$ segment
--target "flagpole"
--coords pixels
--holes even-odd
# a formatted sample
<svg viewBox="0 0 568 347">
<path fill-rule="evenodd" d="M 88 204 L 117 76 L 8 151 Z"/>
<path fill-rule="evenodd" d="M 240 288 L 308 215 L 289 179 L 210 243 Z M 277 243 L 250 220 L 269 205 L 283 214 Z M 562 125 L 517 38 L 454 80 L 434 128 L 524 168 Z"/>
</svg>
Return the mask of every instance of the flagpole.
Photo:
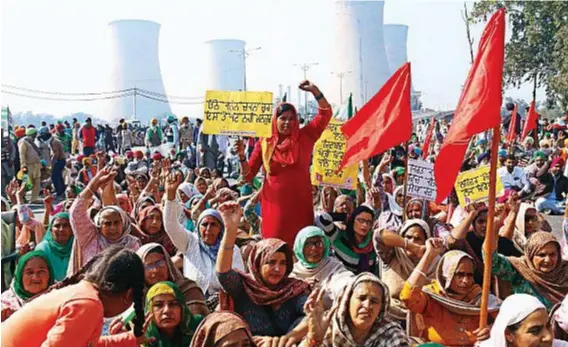
<svg viewBox="0 0 568 347">
<path fill-rule="evenodd" d="M 480 320 L 480 328 L 483 328 L 487 326 L 488 313 L 488 304 L 490 288 L 492 276 L 492 250 L 495 236 L 494 229 L 495 202 L 496 198 L 496 178 L 498 150 L 500 139 L 500 129 L 498 126 L 493 129 L 493 135 L 491 151 L 490 181 L 489 190 L 489 201 L 487 222 L 485 239 L 483 247 L 484 258 L 484 266 L 482 290 Z"/>
<path fill-rule="evenodd" d="M 406 152 L 405 161 L 405 170 L 404 177 L 405 177 L 404 181 L 403 198 L 403 206 L 402 204 L 403 211 L 405 210 L 407 199 L 408 178 L 408 165 L 409 157 L 408 153 L 409 143 L 410 140 L 407 140 L 405 144 L 405 154 Z M 403 222 L 406 218 L 405 213 L 403 213 Z"/>
</svg>

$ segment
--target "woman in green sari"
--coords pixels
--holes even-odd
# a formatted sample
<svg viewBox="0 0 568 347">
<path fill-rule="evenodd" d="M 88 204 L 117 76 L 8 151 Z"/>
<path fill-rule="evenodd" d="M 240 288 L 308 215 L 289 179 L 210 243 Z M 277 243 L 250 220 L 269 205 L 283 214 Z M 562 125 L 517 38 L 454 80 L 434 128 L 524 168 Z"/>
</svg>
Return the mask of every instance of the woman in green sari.
<svg viewBox="0 0 568 347">
<path fill-rule="evenodd" d="M 199 324 L 204 317 L 200 315 L 192 315 L 185 304 L 185 300 L 179 288 L 172 282 L 164 281 L 153 285 L 149 290 L 146 296 L 146 313 L 152 316 L 145 336 L 154 340 L 149 346 L 169 347 L 178 346 L 189 346 L 192 338 Z"/>
<path fill-rule="evenodd" d="M 53 279 L 56 281 L 62 281 L 66 276 L 68 266 L 74 238 L 69 218 L 69 212 L 62 212 L 55 215 L 51 221 L 43 240 L 37 245 L 36 250 L 42 250 L 47 256 L 53 269 Z"/>
</svg>

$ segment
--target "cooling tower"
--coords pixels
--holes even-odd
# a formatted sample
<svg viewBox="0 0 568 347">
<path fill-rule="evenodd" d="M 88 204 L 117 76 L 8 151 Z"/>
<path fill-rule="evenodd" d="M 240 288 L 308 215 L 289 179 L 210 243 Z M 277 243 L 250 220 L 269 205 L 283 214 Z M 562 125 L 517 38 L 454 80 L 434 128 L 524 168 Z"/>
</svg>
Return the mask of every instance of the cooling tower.
<svg viewBox="0 0 568 347">
<path fill-rule="evenodd" d="M 383 15 L 384 1 L 336 1 L 335 6 L 335 19 L 336 29 L 335 33 L 334 68 L 334 74 L 345 73 L 342 83 L 344 96 L 353 93 L 353 101 L 355 106 L 360 107 L 377 92 L 391 75 L 384 47 L 383 30 Z M 339 99 L 339 89 L 340 82 L 337 77 L 334 77 L 337 99 Z"/>
<path fill-rule="evenodd" d="M 234 91 L 245 90 L 245 58 L 245 42 L 241 40 L 227 39 L 215 40 L 206 41 L 208 58 L 207 61 L 207 82 L 206 86 L 207 90 L 227 90 Z"/>
<path fill-rule="evenodd" d="M 395 71 L 408 61 L 407 54 L 407 44 L 408 26 L 399 24 L 387 24 L 383 26 L 385 50 L 386 50 L 387 59 L 390 69 L 392 75 Z"/>
<path fill-rule="evenodd" d="M 165 114 L 172 112 L 165 96 L 165 90 L 161 75 L 158 50 L 159 46 L 159 38 L 160 24 L 145 20 L 118 20 L 109 23 L 110 43 L 110 90 L 119 90 L 133 88 L 141 89 L 134 100 L 133 96 L 108 100 L 106 113 L 101 117 L 110 122 L 114 122 L 121 118 L 130 119 L 136 110 L 136 119 L 140 120 L 143 124 L 147 124 L 151 118 L 163 118 Z M 148 96 L 159 100 L 153 100 L 143 96 Z M 145 90 L 149 91 L 153 94 L 148 94 Z"/>
</svg>

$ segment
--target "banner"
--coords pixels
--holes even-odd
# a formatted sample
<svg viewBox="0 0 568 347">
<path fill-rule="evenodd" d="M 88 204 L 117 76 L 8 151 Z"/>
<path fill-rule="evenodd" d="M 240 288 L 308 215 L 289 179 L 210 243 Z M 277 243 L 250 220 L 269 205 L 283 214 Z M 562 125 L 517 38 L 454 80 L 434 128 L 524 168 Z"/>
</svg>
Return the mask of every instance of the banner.
<svg viewBox="0 0 568 347">
<path fill-rule="evenodd" d="M 269 137 L 273 134 L 271 124 L 273 109 L 273 97 L 271 92 L 207 91 L 205 100 L 204 111 L 203 133 L 207 134 L 238 135 L 257 137 Z"/>
<path fill-rule="evenodd" d="M 432 201 L 435 201 L 436 197 L 436 185 L 434 175 L 434 165 L 428 161 L 409 159 L 408 162 L 408 172 L 407 195 L 413 197 L 415 197 Z"/>
<path fill-rule="evenodd" d="M 311 172 L 312 182 L 313 185 L 327 186 L 352 190 L 356 188 L 357 182 L 358 165 L 356 164 L 346 167 L 336 173 L 345 154 L 346 141 L 341 131 L 342 122 L 334 119 L 332 119 L 320 138 L 316 143 L 314 148 Z"/>
<path fill-rule="evenodd" d="M 490 166 L 483 166 L 478 168 L 460 173 L 457 178 L 455 185 L 456 192 L 461 206 L 465 206 L 471 203 L 485 201 L 488 199 L 490 178 Z M 496 174 L 496 196 L 498 197 L 502 195 L 504 190 L 500 177 Z"/>
</svg>

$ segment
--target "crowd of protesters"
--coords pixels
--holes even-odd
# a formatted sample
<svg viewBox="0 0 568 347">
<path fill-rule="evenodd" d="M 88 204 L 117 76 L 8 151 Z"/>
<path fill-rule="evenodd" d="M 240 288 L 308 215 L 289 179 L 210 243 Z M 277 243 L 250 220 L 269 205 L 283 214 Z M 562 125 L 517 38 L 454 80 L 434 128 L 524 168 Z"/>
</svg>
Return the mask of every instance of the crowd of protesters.
<svg viewBox="0 0 568 347">
<path fill-rule="evenodd" d="M 418 122 L 410 145 L 397 147 L 368 161 L 371 175 L 360 175 L 356 191 L 311 185 L 310 170 L 313 148 L 332 117 L 332 109 L 320 89 L 306 80 L 299 87 L 318 100 L 318 114 L 302 127 L 294 105 L 283 102 L 274 108 L 271 138 L 230 140 L 227 136 L 202 134 L 201 125 L 169 116 L 164 128 L 154 119 L 145 133 L 143 149 L 135 149 L 131 126 L 122 120 L 116 128 L 94 126 L 89 118 L 84 124 L 16 127 L 3 147 L 1 345 L 6 346 L 374 346 L 416 346 L 426 342 L 433 346 L 568 346 L 568 209 L 568 167 L 568 113 L 552 123 L 540 119 L 538 129 L 526 138 L 502 142 L 498 154 L 490 151 L 491 134 L 481 134 L 471 143 L 462 171 L 487 164 L 491 155 L 499 155 L 499 175 L 505 190 L 497 205 L 492 230 L 487 231 L 488 207 L 478 202 L 461 207 L 453 193 L 444 204 L 404 196 L 405 160 L 416 157 L 434 161 L 452 120 L 437 121 L 427 153 L 421 152 L 428 133 L 428 122 Z M 482 249 L 487 232 L 493 233 L 489 326 L 479 328 L 484 257 Z M 546 221 L 546 214 L 566 215 L 560 231 Z M 4 153 L 15 178 L 4 181 Z M 40 203 L 45 208 L 42 219 L 35 215 L 29 205 Z"/>
</svg>

